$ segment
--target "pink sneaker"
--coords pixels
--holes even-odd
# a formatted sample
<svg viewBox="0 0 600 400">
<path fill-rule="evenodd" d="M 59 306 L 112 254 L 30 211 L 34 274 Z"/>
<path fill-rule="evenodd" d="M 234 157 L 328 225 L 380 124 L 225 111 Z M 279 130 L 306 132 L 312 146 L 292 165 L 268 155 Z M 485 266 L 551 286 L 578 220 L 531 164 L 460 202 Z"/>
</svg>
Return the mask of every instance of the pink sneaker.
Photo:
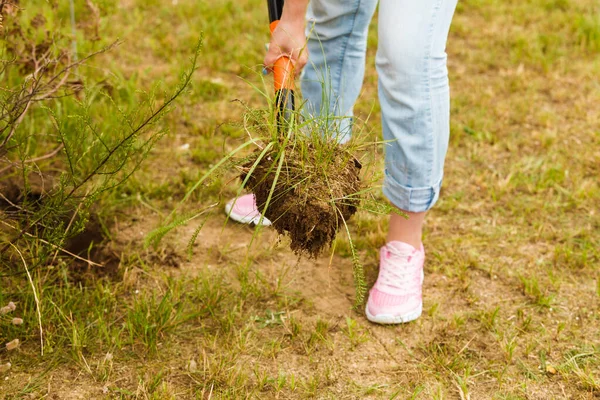
<svg viewBox="0 0 600 400">
<path fill-rule="evenodd" d="M 394 324 L 405 323 L 416 319 L 422 314 L 422 286 L 424 277 L 423 268 L 425 256 L 423 246 L 419 250 L 408 244 L 397 241 L 392 241 L 380 249 L 380 266 L 378 279 L 370 291 L 365 314 L 370 321 L 381 324 Z"/>
<path fill-rule="evenodd" d="M 272 223 L 265 217 L 260 221 L 261 216 L 261 215 L 256 206 L 255 196 L 252 194 L 247 194 L 231 200 L 225 205 L 225 213 L 233 220 L 245 224 L 251 224 L 258 225 L 261 221 L 262 225 L 268 226 Z"/>
</svg>

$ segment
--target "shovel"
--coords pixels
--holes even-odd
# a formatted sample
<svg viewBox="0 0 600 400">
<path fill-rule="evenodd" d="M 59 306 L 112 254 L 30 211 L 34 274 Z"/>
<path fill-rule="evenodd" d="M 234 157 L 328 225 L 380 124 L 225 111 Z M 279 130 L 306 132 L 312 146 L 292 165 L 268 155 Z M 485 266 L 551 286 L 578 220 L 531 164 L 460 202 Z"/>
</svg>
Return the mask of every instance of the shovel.
<svg viewBox="0 0 600 400">
<path fill-rule="evenodd" d="M 292 61 L 288 56 L 281 56 L 275 63 L 273 67 L 274 79 L 275 101 L 275 110 L 279 133 L 283 133 L 293 118 L 295 105 L 294 84 L 294 73 Z M 284 0 L 267 0 L 270 23 L 270 32 L 273 33 L 277 26 L 281 17 Z"/>
</svg>

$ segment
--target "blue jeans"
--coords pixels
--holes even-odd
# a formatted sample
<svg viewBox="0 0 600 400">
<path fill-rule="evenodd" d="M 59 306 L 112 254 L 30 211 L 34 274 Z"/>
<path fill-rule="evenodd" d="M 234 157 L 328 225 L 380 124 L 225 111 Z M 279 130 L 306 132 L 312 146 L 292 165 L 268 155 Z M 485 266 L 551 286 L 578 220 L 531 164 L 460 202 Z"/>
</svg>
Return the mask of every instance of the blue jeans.
<svg viewBox="0 0 600 400">
<path fill-rule="evenodd" d="M 449 90 L 445 48 L 449 29 L 457 0 L 381 0 L 379 7 L 379 24 L 376 66 L 379 78 L 379 99 L 381 107 L 383 135 L 385 142 L 385 178 L 382 191 L 394 205 L 405 211 L 420 212 L 430 209 L 438 199 L 443 175 L 443 168 L 449 140 Z M 352 111 L 361 89 L 364 75 L 368 27 L 377 6 L 377 0 L 311 0 L 307 15 L 307 27 L 309 62 L 302 73 L 302 91 L 308 113 L 338 116 L 339 140 L 343 142 L 349 138 L 352 121 Z"/>
</svg>

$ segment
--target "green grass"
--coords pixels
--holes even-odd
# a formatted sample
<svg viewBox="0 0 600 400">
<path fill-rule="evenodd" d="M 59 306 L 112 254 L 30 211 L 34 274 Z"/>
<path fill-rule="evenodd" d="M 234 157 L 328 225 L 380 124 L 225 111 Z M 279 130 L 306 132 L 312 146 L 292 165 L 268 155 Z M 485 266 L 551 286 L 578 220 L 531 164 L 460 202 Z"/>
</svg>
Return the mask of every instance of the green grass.
<svg viewBox="0 0 600 400">
<path fill-rule="evenodd" d="M 252 108 L 265 108 L 265 99 L 240 76 L 261 89 L 271 90 L 259 74 L 264 42 L 268 40 L 266 6 L 260 1 L 229 2 L 183 1 L 173 3 L 100 1 L 99 41 L 88 41 L 94 27 L 84 22 L 90 11 L 76 0 L 80 52 L 94 51 L 120 37 L 124 43 L 89 64 L 81 74 L 111 86 L 118 104 L 133 104 L 139 90 L 158 80 L 174 85 L 201 30 L 206 43 L 197 72 L 185 97 L 163 122 L 170 130 L 132 179 L 102 200 L 101 215 L 111 239 L 110 249 L 121 259 L 116 273 L 102 277 L 93 268 L 75 273 L 67 263 L 31 272 L 40 298 L 45 355 L 41 357 L 37 311 L 31 287 L 21 277 L 0 277 L 0 307 L 15 301 L 16 310 L 0 317 L 0 365 L 13 364 L 8 372 L 0 372 L 0 399 L 84 396 L 90 398 L 156 399 L 185 398 L 407 398 L 416 399 L 481 398 L 502 399 L 553 398 L 592 399 L 600 393 L 600 349 L 598 343 L 600 292 L 600 185 L 599 86 L 600 19 L 598 5 L 591 0 L 540 0 L 530 1 L 468 0 L 459 2 L 448 45 L 452 101 L 451 141 L 442 196 L 426 222 L 425 315 L 413 323 L 393 328 L 370 325 L 360 311 L 354 311 L 353 252 L 347 238 L 339 235 L 333 259 L 299 260 L 288 251 L 287 242 L 266 229 L 258 233 L 250 250 L 246 246 L 255 233 L 249 228 L 225 223 L 219 209 L 200 231 L 188 260 L 186 247 L 197 225 L 185 226 L 166 236 L 157 247 L 144 248 L 143 240 L 212 166 L 247 138 L 240 119 L 246 108 L 230 100 L 239 99 Z M 386 218 L 361 210 L 348 224 L 357 258 L 363 265 L 368 285 L 377 275 L 377 248 L 385 242 Z M 372 27 L 365 88 L 355 111 L 361 120 L 368 121 L 363 141 L 377 141 L 380 129 L 374 61 L 376 20 Z M 225 172 L 206 183 L 190 197 L 181 212 L 195 211 L 238 192 L 237 172 Z M 46 5 L 23 11 L 31 18 L 39 11 L 53 24 L 68 27 L 68 5 L 60 5 L 57 18 Z M 380 149 L 371 153 L 370 167 L 375 175 L 382 164 Z M 17 337 L 22 342 L 18 350 L 4 351 L 4 344 Z M 45 124 L 36 113 L 30 125 L 37 128 Z M 24 325 L 12 325 L 12 317 L 24 318 Z"/>
</svg>

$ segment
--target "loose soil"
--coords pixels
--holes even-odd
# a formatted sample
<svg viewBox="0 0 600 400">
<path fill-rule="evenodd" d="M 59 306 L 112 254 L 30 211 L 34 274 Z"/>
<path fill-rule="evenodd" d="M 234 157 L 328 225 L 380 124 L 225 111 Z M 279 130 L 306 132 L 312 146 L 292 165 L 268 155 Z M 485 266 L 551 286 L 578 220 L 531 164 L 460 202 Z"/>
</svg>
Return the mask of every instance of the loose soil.
<svg viewBox="0 0 600 400">
<path fill-rule="evenodd" d="M 69 237 L 63 245 L 63 249 L 68 252 L 82 257 L 82 259 L 73 259 L 70 264 L 76 280 L 93 277 L 104 276 L 117 277 L 117 271 L 119 263 L 119 256 L 111 250 L 98 216 L 92 213 L 88 218 L 85 228 L 74 236 Z M 50 175 L 29 174 L 26 186 L 22 180 L 14 178 L 8 178 L 0 180 L 0 210 L 7 220 L 13 219 L 17 220 L 23 218 L 27 210 L 36 210 L 41 207 L 47 194 L 51 189 L 55 178 Z M 14 231 L 5 225 L 0 225 L 0 234 L 13 235 Z M 89 263 L 83 260 L 83 258 L 103 266 L 103 268 L 96 268 L 91 272 Z M 72 215 L 66 215 L 63 222 L 66 225 L 70 224 Z M 55 261 L 54 257 L 51 262 Z"/>
</svg>

